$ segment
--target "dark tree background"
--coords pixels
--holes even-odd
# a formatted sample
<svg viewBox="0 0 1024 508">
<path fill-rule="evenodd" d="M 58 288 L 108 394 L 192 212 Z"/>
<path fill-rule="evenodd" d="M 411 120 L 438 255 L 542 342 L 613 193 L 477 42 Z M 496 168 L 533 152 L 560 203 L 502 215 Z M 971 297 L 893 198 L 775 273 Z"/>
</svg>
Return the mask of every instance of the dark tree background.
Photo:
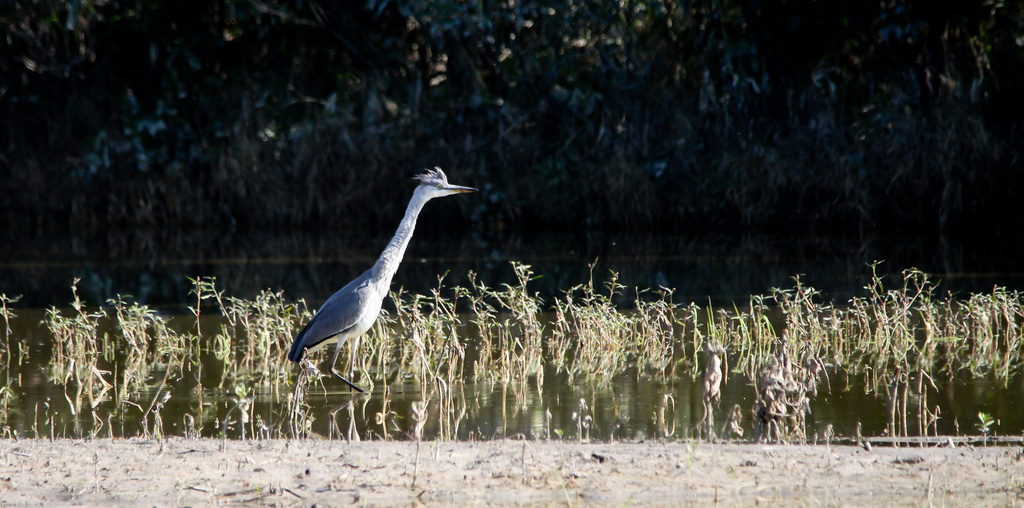
<svg viewBox="0 0 1024 508">
<path fill-rule="evenodd" d="M 442 166 L 459 182 L 482 187 L 482 199 L 460 201 L 440 212 L 450 221 L 471 220 L 500 227 L 767 228 L 951 231 L 1017 226 L 1024 129 L 1024 7 L 1021 1 L 884 0 L 879 2 L 798 0 L 642 1 L 556 0 L 552 2 L 371 0 L 364 3 L 257 0 L 0 1 L 0 194 L 7 228 L 145 226 L 174 228 L 359 223 L 373 228 L 393 221 L 408 199 L 409 178 L 423 167 Z"/>
</svg>

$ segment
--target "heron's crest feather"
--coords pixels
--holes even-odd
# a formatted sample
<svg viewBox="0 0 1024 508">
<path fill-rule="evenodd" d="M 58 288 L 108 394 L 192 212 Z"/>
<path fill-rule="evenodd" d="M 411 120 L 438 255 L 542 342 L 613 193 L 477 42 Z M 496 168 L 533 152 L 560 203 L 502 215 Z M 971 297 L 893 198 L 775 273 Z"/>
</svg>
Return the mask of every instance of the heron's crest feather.
<svg viewBox="0 0 1024 508">
<path fill-rule="evenodd" d="M 448 184 L 447 178 L 444 172 L 439 167 L 435 167 L 434 170 L 428 170 L 424 173 L 416 176 L 413 179 L 427 185 L 438 185 L 447 186 Z"/>
</svg>

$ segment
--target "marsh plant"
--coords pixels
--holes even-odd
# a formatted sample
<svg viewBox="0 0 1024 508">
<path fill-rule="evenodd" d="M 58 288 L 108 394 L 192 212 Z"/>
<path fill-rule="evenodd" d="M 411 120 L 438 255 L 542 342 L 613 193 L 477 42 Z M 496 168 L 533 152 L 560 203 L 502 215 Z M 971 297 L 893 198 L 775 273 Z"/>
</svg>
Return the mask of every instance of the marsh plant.
<svg viewBox="0 0 1024 508">
<path fill-rule="evenodd" d="M 543 385 L 543 348 L 544 328 L 540 321 L 544 302 L 528 290 L 528 283 L 536 277 L 529 265 L 513 263 L 516 279 L 513 284 L 506 284 L 500 289 L 490 288 L 478 280 L 475 274 L 470 274 L 471 287 L 459 291 L 469 299 L 472 321 L 479 335 L 476 350 L 476 360 L 471 374 L 478 380 L 501 383 L 506 386 L 512 383 L 522 388 L 532 376 L 538 387 Z"/>
<path fill-rule="evenodd" d="M 545 303 L 529 286 L 537 276 L 528 265 L 515 263 L 513 282 L 492 288 L 470 273 L 468 287 L 446 286 L 443 276 L 427 295 L 393 292 L 390 307 L 363 340 L 343 344 L 338 368 L 371 389 L 372 395 L 333 405 L 333 413 L 318 409 L 340 395 L 322 369 L 333 351 L 317 352 L 297 367 L 285 359 L 291 339 L 312 314 L 304 301 L 289 301 L 282 292 L 264 291 L 251 300 L 225 296 L 213 279 L 194 279 L 191 319 L 177 321 L 124 295 L 96 307 L 83 302 L 74 283 L 70 308 L 50 308 L 42 321 L 52 338 L 46 373 L 63 394 L 40 405 L 47 415 L 30 423 L 37 436 L 70 431 L 37 427 L 71 417 L 74 435 L 219 435 L 225 438 L 298 437 L 320 434 L 347 439 L 500 437 L 509 431 L 505 421 L 532 410 L 533 424 L 519 431 L 530 437 L 590 439 L 621 436 L 632 422 L 650 421 L 659 438 L 718 438 L 797 442 L 812 439 L 807 424 L 812 402 L 838 378 L 859 380 L 856 387 L 885 403 L 889 437 L 937 434 L 942 417 L 937 382 L 955 375 L 985 376 L 1005 385 L 1020 372 L 1024 302 L 1019 293 L 1002 288 L 963 297 L 941 296 L 928 275 L 911 269 L 895 280 L 878 275 L 876 265 L 862 295 L 843 302 L 830 302 L 796 277 L 792 288 L 775 289 L 728 308 L 675 303 L 670 289 L 642 290 L 623 286 L 615 273 L 600 281 L 592 266 L 590 280 Z M 10 327 L 14 299 L 3 297 L 5 384 L 0 390 L 0 410 L 8 414 L 10 401 L 20 397 L 17 370 L 28 361 Z M 615 391 L 629 377 L 646 380 L 655 388 L 653 414 L 643 416 Z M 719 406 L 719 397 L 729 382 L 753 387 L 753 403 Z M 684 379 L 699 387 L 697 418 L 691 419 L 687 400 L 678 389 Z M 571 398 L 541 396 L 554 383 L 575 389 Z M 997 416 L 987 414 L 978 431 L 987 435 Z M 4 428 L 11 436 L 30 429 Z"/>
<path fill-rule="evenodd" d="M 79 280 L 75 279 L 72 285 L 73 300 L 71 306 L 71 311 L 66 314 L 55 307 L 51 307 L 47 312 L 45 323 L 53 337 L 53 346 L 49 372 L 51 379 L 56 383 L 63 384 L 65 388 L 64 394 L 74 416 L 81 412 L 83 397 L 89 398 L 89 407 L 94 407 L 105 398 L 106 394 L 113 385 L 107 380 L 111 377 L 109 371 L 100 370 L 100 357 L 112 355 L 113 347 L 105 340 L 106 336 L 100 332 L 100 321 L 108 316 L 103 309 L 88 310 L 76 291 Z M 72 395 L 67 392 L 69 388 L 74 391 Z"/>
<path fill-rule="evenodd" d="M 566 290 L 565 296 L 555 302 L 553 330 L 548 345 L 548 354 L 557 369 L 568 374 L 570 382 L 578 376 L 607 384 L 616 376 L 628 370 L 653 375 L 664 381 L 668 374 L 667 370 L 672 364 L 675 340 L 673 332 L 674 308 L 671 302 L 672 291 L 662 289 L 653 293 L 656 297 L 650 301 L 643 300 L 644 293 L 638 291 L 633 310 L 628 312 L 620 311 L 612 301 L 627 289 L 618 283 L 616 274 L 612 274 L 603 293 L 596 289 L 591 265 L 591 275 L 589 283 Z"/>
<path fill-rule="evenodd" d="M 294 369 L 286 358 L 291 339 L 300 329 L 300 322 L 308 321 L 311 315 L 303 302 L 286 302 L 282 292 L 262 291 L 252 300 L 224 296 L 212 279 L 196 279 L 194 291 L 200 306 L 205 299 L 215 302 L 222 321 L 220 328 L 212 338 L 211 351 L 222 367 L 222 374 L 216 385 L 223 387 L 229 383 L 247 383 L 259 388 L 273 390 L 278 396 L 280 392 L 279 387 L 287 385 Z M 198 318 L 202 311 L 198 306 L 191 311 Z M 203 338 L 200 330 L 197 323 L 196 338 Z"/>
</svg>

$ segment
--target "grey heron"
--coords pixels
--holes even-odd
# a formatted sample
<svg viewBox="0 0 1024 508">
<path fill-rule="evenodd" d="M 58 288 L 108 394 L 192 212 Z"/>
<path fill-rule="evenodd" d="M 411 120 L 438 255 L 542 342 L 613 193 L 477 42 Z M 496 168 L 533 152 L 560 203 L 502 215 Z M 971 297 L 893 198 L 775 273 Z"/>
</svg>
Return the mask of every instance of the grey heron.
<svg viewBox="0 0 1024 508">
<path fill-rule="evenodd" d="M 295 338 L 288 356 L 290 361 L 300 362 L 305 352 L 313 352 L 336 342 L 334 354 L 329 367 L 330 373 L 358 392 L 364 391 L 337 373 L 334 368 L 343 343 L 356 338 L 368 331 L 377 319 L 384 297 L 388 294 L 391 281 L 400 264 L 413 233 L 418 216 L 424 205 L 431 199 L 459 193 L 473 192 L 477 189 L 449 184 L 446 176 L 440 167 L 415 177 L 420 183 L 416 188 L 395 234 L 373 267 L 346 285 L 327 300 Z"/>
</svg>

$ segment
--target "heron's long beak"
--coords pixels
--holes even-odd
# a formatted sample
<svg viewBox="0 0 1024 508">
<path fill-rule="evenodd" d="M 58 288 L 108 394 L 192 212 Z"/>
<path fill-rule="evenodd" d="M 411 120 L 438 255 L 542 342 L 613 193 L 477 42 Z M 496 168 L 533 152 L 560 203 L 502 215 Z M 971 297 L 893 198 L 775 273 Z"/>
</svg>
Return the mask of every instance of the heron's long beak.
<svg viewBox="0 0 1024 508">
<path fill-rule="evenodd" d="M 477 192 L 479 189 L 468 187 L 458 186 L 452 185 L 448 185 L 445 190 L 451 191 L 457 193 L 464 193 Z"/>
</svg>

